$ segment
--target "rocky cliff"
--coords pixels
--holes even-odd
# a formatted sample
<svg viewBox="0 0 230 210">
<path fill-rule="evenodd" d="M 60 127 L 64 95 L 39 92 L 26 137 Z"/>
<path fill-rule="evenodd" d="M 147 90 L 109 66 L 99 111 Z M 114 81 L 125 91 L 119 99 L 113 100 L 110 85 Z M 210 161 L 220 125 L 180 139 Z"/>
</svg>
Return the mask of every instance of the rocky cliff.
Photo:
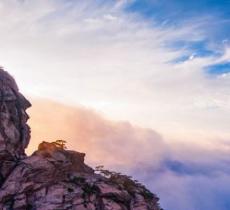
<svg viewBox="0 0 230 210">
<path fill-rule="evenodd" d="M 19 91 L 14 79 L 6 72 L 0 68 L 0 167 L 0 210 L 100 210 L 160 210 L 157 197 L 149 191 L 142 185 L 132 180 L 127 176 L 101 169 L 97 172 L 84 163 L 84 158 L 85 154 L 65 149 L 62 141 L 57 141 L 52 143 L 42 142 L 34 153 L 30 157 L 26 156 L 25 151 L 30 139 L 30 130 L 27 124 L 28 116 L 25 111 L 31 105 Z"/>
</svg>

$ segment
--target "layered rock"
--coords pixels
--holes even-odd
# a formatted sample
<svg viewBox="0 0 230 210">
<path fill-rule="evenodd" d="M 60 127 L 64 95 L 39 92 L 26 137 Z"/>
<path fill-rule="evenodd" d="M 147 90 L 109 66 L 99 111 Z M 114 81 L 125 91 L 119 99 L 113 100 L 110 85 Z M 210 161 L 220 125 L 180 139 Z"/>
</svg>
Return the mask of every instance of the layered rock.
<svg viewBox="0 0 230 210">
<path fill-rule="evenodd" d="M 0 182 L 1 186 L 0 191 L 0 209 L 5 210 L 104 210 L 159 210 L 158 198 L 143 186 L 132 180 L 127 176 L 101 170 L 99 174 L 84 163 L 84 158 L 85 154 L 74 151 L 66 150 L 63 145 L 56 142 L 51 143 L 43 142 L 39 145 L 38 150 L 34 152 L 31 156 L 27 157 L 24 151 L 29 142 L 30 134 L 30 130 L 27 124 L 28 116 L 25 111 L 31 105 L 19 92 L 16 84 L 13 78 L 4 70 L 0 69 L 0 99 L 1 103 L 0 112 L 0 159 L 1 163 L 0 168 Z"/>
<path fill-rule="evenodd" d="M 9 174 L 15 166 L 18 161 L 25 156 L 25 149 L 29 143 L 30 135 L 30 131 L 29 127 L 26 123 L 28 119 L 28 116 L 25 111 L 27 108 L 31 106 L 29 102 L 25 99 L 23 95 L 19 93 L 18 88 L 14 80 L 8 73 L 1 69 L 0 70 L 0 158 L 1 162 L 0 169 L 0 186 Z"/>
</svg>

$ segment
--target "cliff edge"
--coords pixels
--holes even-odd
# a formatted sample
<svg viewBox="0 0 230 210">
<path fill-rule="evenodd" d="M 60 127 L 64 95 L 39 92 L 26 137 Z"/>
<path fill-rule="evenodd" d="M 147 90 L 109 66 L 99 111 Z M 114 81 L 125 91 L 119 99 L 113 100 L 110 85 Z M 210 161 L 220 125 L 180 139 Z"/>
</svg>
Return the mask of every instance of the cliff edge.
<svg viewBox="0 0 230 210">
<path fill-rule="evenodd" d="M 30 102 L 19 92 L 16 82 L 6 71 L 0 68 L 0 210 L 160 210 L 157 197 L 142 185 L 126 176 L 121 174 L 101 169 L 95 171 L 84 163 L 85 154 L 65 149 L 60 140 L 52 143 L 42 142 L 34 153 L 30 156 L 25 155 L 25 149 L 29 143 L 30 137 L 30 129 L 27 123 L 29 117 L 26 113 L 26 109 L 31 106 Z"/>
</svg>

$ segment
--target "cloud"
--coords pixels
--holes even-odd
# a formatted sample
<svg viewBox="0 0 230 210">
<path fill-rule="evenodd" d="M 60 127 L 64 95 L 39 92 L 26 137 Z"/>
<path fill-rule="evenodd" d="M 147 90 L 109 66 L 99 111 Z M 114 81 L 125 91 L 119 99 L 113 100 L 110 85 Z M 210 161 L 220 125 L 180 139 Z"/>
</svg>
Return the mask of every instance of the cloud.
<svg viewBox="0 0 230 210">
<path fill-rule="evenodd" d="M 214 55 L 199 56 L 199 52 L 193 59 L 189 59 L 198 49 L 194 49 L 187 46 L 171 47 L 175 43 L 203 43 L 206 39 L 206 26 L 214 19 L 205 17 L 200 17 L 193 20 L 187 20 L 178 26 L 174 25 L 160 25 L 153 20 L 147 20 L 136 13 L 126 12 L 123 7 L 129 1 L 119 1 L 115 3 L 111 1 L 56 1 L 52 0 L 24 1 L 14 0 L 2 1 L 0 3 L 0 16 L 1 20 L 0 29 L 0 63 L 17 78 L 21 91 L 30 95 L 50 98 L 69 104 L 82 104 L 103 113 L 113 119 L 131 121 L 137 125 L 157 129 L 167 136 L 188 139 L 190 135 L 201 137 L 205 135 L 207 139 L 213 137 L 224 138 L 229 137 L 228 126 L 229 122 L 229 77 L 225 75 L 214 78 L 210 77 L 204 69 L 205 66 L 216 64 L 229 56 L 227 43 L 225 52 L 218 48 L 224 56 Z M 188 57 L 183 62 L 175 63 L 170 61 L 184 57 Z M 210 43 L 206 43 L 205 47 L 210 48 L 217 49 Z M 219 124 L 210 123 L 219 121 Z"/>
<path fill-rule="evenodd" d="M 116 122 L 106 119 L 94 111 L 83 107 L 73 107 L 46 100 L 37 100 L 32 101 L 33 106 L 29 112 L 31 116 L 30 123 L 32 130 L 32 140 L 27 153 L 32 153 L 37 147 L 40 142 L 44 140 L 50 141 L 54 141 L 58 139 L 62 139 L 67 140 L 69 148 L 87 153 L 87 159 L 91 164 L 98 165 L 103 164 L 108 167 L 131 168 L 144 162 L 153 165 L 158 165 L 166 152 L 167 148 L 162 138 L 158 133 L 151 129 L 146 129 L 134 126 L 128 122 Z M 153 152 L 153 148 L 157 149 Z"/>
<path fill-rule="evenodd" d="M 148 165 L 142 165 L 140 171 L 140 167 L 134 168 L 131 173 L 135 175 L 135 177 L 145 183 L 152 191 L 156 192 L 161 199 L 161 202 L 164 209 L 177 210 L 181 210 L 185 209 L 190 210 L 200 210 L 204 209 L 217 210 L 228 210 L 230 203 L 228 198 L 229 196 L 230 178 L 229 171 L 230 173 L 229 160 L 229 147 L 225 148 L 224 144 L 219 143 L 219 148 L 214 143 L 213 147 L 203 147 L 199 145 L 194 145 L 190 143 L 182 143 L 174 144 L 172 143 L 168 145 L 168 156 L 156 167 Z"/>
<path fill-rule="evenodd" d="M 154 19 L 148 20 L 135 13 L 128 13 L 123 9 L 130 1 L 94 1 L 90 0 L 80 1 L 42 0 L 33 1 L 25 0 L 0 0 L 0 64 L 16 77 L 22 92 L 34 97 L 40 96 L 66 103 L 69 105 L 60 105 L 53 102 L 35 101 L 34 106 L 31 110 L 32 143 L 28 149 L 29 153 L 43 140 L 67 139 L 69 148 L 87 153 L 87 161 L 94 165 L 103 164 L 112 168 L 118 168 L 133 175 L 148 184 L 161 198 L 164 208 L 172 210 L 192 210 L 196 209 L 223 210 L 229 209 L 229 147 L 230 101 L 230 74 L 219 74 L 214 77 L 206 72 L 205 67 L 229 63 L 229 42 L 223 42 L 221 46 L 207 39 L 212 32 L 209 27 L 210 22 L 216 21 L 216 17 L 204 16 L 182 21 L 180 25 L 160 24 Z M 73 106 L 77 104 L 83 104 L 77 108 Z M 107 117 L 116 121 L 106 120 Z M 139 126 L 151 128 L 146 129 Z M 202 44 L 194 47 L 198 43 Z"/>
<path fill-rule="evenodd" d="M 161 134 L 152 129 L 148 129 L 135 126 L 128 122 L 116 121 L 109 120 L 101 114 L 91 109 L 80 106 L 76 107 L 66 105 L 44 99 L 32 99 L 33 106 L 29 109 L 30 119 L 30 124 L 32 128 L 32 138 L 27 151 L 29 153 L 35 150 L 38 144 L 43 140 L 52 141 L 59 139 L 67 140 L 67 147 L 71 149 L 86 153 L 86 162 L 91 165 L 103 165 L 107 168 L 122 172 L 131 175 L 145 184 L 155 193 L 160 197 L 162 206 L 166 209 L 175 210 L 201 210 L 205 209 L 214 210 L 227 210 L 230 204 L 229 200 L 230 186 L 230 169 L 229 162 L 230 148 L 229 141 L 219 139 L 215 141 L 206 143 L 206 145 L 194 144 L 182 142 L 177 142 L 162 138 Z"/>
<path fill-rule="evenodd" d="M 182 209 L 191 210 L 200 210 L 204 209 L 217 210 L 227 210 L 229 207 L 229 184 L 230 178 L 229 174 L 221 173 L 214 177 L 209 176 L 185 175 L 179 175 L 174 173 L 170 171 L 166 171 L 163 173 L 159 174 L 159 176 L 154 176 L 154 179 L 150 177 L 143 179 L 153 191 L 158 192 L 158 196 L 160 197 L 163 208 L 173 210 L 184 210 Z"/>
</svg>

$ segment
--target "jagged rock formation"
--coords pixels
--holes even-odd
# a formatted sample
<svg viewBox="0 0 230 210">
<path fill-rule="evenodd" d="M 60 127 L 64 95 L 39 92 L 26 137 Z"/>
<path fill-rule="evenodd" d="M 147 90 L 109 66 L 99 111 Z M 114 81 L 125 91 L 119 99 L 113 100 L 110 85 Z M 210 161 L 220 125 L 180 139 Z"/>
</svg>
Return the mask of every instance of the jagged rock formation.
<svg viewBox="0 0 230 210">
<path fill-rule="evenodd" d="M 0 186 L 6 178 L 10 173 L 16 165 L 20 159 L 25 157 L 25 153 L 24 150 L 27 146 L 29 142 L 30 136 L 30 131 L 29 127 L 26 123 L 28 119 L 28 116 L 25 111 L 29 106 L 30 108 L 30 103 L 25 99 L 23 95 L 19 93 L 18 88 L 14 80 L 8 73 L 1 69 L 0 70 L 0 158 L 1 162 L 0 167 Z"/>
<path fill-rule="evenodd" d="M 84 158 L 85 154 L 73 151 L 67 150 L 58 144 L 54 143 L 42 142 L 37 149 L 31 156 L 27 157 L 24 151 L 29 142 L 30 136 L 30 130 L 27 124 L 28 116 L 25 111 L 31 104 L 19 93 L 18 88 L 13 78 L 4 70 L 0 69 L 0 166 L 0 210 L 99 210 L 160 210 L 157 197 L 151 193 L 143 186 L 133 181 L 126 176 L 112 173 L 105 176 L 95 173 L 95 171 L 84 163 Z"/>
</svg>

